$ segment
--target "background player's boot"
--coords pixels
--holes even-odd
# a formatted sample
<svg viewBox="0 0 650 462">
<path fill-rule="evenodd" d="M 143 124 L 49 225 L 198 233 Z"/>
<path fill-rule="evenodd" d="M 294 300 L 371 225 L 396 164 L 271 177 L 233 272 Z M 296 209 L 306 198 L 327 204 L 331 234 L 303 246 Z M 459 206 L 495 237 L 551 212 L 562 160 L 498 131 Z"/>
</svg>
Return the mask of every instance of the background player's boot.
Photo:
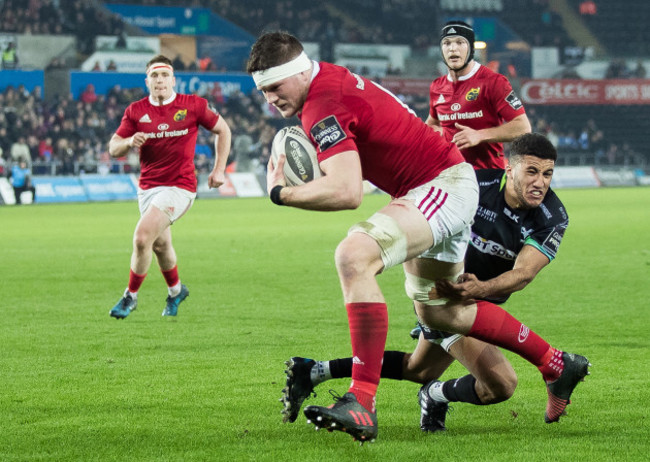
<svg viewBox="0 0 650 462">
<path fill-rule="evenodd" d="M 317 429 L 324 428 L 330 431 L 336 430 L 350 434 L 354 439 L 363 443 L 367 441 L 373 442 L 376 438 L 378 433 L 376 413 L 372 412 L 368 410 L 358 402 L 356 397 L 351 391 L 339 397 L 336 393 L 330 391 L 336 402 L 332 405 L 328 407 L 316 406 L 307 406 L 304 411 L 309 423 L 313 423 Z"/>
<path fill-rule="evenodd" d="M 166 300 L 166 306 L 161 316 L 176 316 L 180 303 L 189 295 L 189 291 L 187 287 L 183 284 L 181 284 L 181 289 L 179 293 L 174 297 L 168 296 Z"/>
<path fill-rule="evenodd" d="M 570 397 L 573 391 L 580 381 L 584 381 L 584 377 L 589 374 L 588 368 L 591 364 L 586 357 L 569 353 L 563 352 L 562 357 L 564 364 L 563 370 L 559 377 L 554 381 L 547 384 L 548 399 L 545 414 L 545 422 L 548 423 L 558 422 L 561 416 L 565 414 L 565 410 L 570 401 Z"/>
<path fill-rule="evenodd" d="M 132 298 L 131 294 L 127 293 L 117 303 L 109 312 L 110 316 L 119 319 L 123 319 L 129 315 L 131 311 L 135 310 L 137 306 L 137 299 Z"/>
<path fill-rule="evenodd" d="M 446 415 L 448 413 L 449 407 L 448 403 L 435 400 L 429 396 L 429 388 L 439 381 L 432 381 L 422 386 L 418 393 L 418 397 L 421 411 L 420 427 L 422 431 L 429 432 L 446 431 L 445 423 Z"/>
<path fill-rule="evenodd" d="M 411 338 L 412 338 L 417 340 L 419 337 L 421 330 L 422 330 L 420 325 L 419 322 L 416 322 L 416 326 L 411 330 L 409 334 Z"/>
<path fill-rule="evenodd" d="M 313 391 L 313 385 L 311 379 L 311 368 L 315 365 L 315 361 L 307 358 L 297 357 L 293 357 L 284 364 L 288 367 L 285 371 L 286 375 L 286 385 L 282 391 L 283 395 L 280 401 L 285 405 L 282 411 L 283 417 L 283 422 L 294 422 L 305 399 L 313 393 L 315 397 L 317 395 Z"/>
</svg>

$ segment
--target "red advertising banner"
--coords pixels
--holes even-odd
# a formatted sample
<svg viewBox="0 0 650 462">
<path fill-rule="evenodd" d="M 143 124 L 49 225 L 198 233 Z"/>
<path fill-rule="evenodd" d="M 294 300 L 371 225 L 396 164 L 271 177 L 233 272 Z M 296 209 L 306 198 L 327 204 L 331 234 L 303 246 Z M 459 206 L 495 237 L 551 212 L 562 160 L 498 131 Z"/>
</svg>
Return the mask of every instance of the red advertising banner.
<svg viewBox="0 0 650 462">
<path fill-rule="evenodd" d="M 543 79 L 539 80 L 522 80 L 519 95 L 524 104 L 551 105 L 650 105 L 650 80 L 562 80 Z"/>
<path fill-rule="evenodd" d="M 609 80 L 564 80 L 548 79 L 528 80 L 522 79 L 520 88 L 517 92 L 524 104 L 533 105 L 650 105 L 650 80 L 633 79 L 625 80 L 621 79 Z M 431 81 L 426 79 L 408 79 L 396 77 L 386 77 L 381 80 L 381 84 L 393 93 L 424 96 L 428 97 Z"/>
</svg>

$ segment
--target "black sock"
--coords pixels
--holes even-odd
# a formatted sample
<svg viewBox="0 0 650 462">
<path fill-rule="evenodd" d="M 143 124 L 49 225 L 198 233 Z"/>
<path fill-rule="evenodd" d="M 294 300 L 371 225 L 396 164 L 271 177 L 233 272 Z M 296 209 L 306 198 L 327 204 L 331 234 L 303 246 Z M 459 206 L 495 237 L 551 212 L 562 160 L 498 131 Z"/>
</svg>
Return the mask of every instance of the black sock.
<svg viewBox="0 0 650 462">
<path fill-rule="evenodd" d="M 330 360 L 329 363 L 330 372 L 333 378 L 338 378 L 351 377 L 352 369 L 352 357 L 348 358 L 344 358 L 340 359 Z"/>
<path fill-rule="evenodd" d="M 403 359 L 406 353 L 397 351 L 385 351 L 381 373 L 381 377 L 397 380 L 402 380 L 403 364 Z M 352 358 L 342 358 L 342 359 L 329 360 L 329 367 L 332 378 L 338 378 L 351 377 L 352 371 Z"/>
<path fill-rule="evenodd" d="M 476 378 L 471 375 L 467 375 L 458 379 L 445 381 L 442 388 L 443 395 L 451 402 L 465 402 L 477 405 L 481 405 L 483 404 L 480 400 L 475 390 Z"/>
<path fill-rule="evenodd" d="M 403 380 L 403 360 L 406 353 L 398 351 L 385 351 L 384 354 L 382 367 L 381 374 L 381 378 L 385 378 L 397 380 Z"/>
</svg>

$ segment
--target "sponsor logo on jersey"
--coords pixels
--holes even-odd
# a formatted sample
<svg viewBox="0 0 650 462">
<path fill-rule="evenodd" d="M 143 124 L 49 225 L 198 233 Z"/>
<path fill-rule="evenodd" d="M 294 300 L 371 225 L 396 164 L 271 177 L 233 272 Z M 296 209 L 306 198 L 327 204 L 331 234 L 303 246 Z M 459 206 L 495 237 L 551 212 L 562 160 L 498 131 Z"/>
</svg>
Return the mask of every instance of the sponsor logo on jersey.
<svg viewBox="0 0 650 462">
<path fill-rule="evenodd" d="M 331 115 L 318 122 L 311 128 L 310 132 L 313 138 L 320 148 L 321 152 L 322 152 L 348 137 L 345 132 L 344 132 L 335 116 Z"/>
<path fill-rule="evenodd" d="M 524 226 L 521 227 L 522 241 L 523 241 L 531 235 L 534 230 L 533 228 L 529 229 L 525 228 Z"/>
<path fill-rule="evenodd" d="M 187 115 L 187 109 L 182 109 L 177 112 L 176 113 L 173 118 L 174 121 L 179 122 L 185 120 L 185 119 Z"/>
<path fill-rule="evenodd" d="M 139 120 L 140 123 L 150 123 L 153 121 L 149 118 L 151 117 L 147 114 L 144 114 Z"/>
<path fill-rule="evenodd" d="M 441 94 L 440 94 L 438 99 L 437 102 L 438 104 L 446 102 L 445 101 L 445 99 L 443 95 Z"/>
<path fill-rule="evenodd" d="M 466 93 L 465 98 L 466 101 L 476 101 L 478 98 L 480 90 L 480 87 L 476 88 L 472 88 Z"/>
<path fill-rule="evenodd" d="M 497 178 L 497 179 L 482 181 L 479 182 L 479 186 L 484 187 L 500 183 L 501 179 Z"/>
<path fill-rule="evenodd" d="M 528 337 L 530 332 L 530 329 L 526 326 L 522 324 L 521 324 L 519 333 L 518 338 L 519 343 L 524 343 Z"/>
<path fill-rule="evenodd" d="M 506 207 L 505 206 L 503 211 L 506 216 L 516 223 L 519 223 L 519 219 L 520 217 L 515 213 L 510 210 Z"/>
<path fill-rule="evenodd" d="M 145 137 L 148 139 L 155 139 L 168 138 L 182 136 L 187 135 L 190 129 L 186 128 L 182 130 L 175 130 L 165 131 L 153 132 L 145 133 Z"/>
<path fill-rule="evenodd" d="M 546 250 L 553 256 L 555 256 L 557 252 L 562 238 L 562 234 L 557 231 L 552 232 L 554 233 L 549 234 L 542 244 L 542 247 Z"/>
<path fill-rule="evenodd" d="M 547 219 L 549 219 L 553 216 L 549 209 L 542 203 L 540 206 L 540 208 L 544 214 Z"/>
<path fill-rule="evenodd" d="M 506 248 L 501 244 L 488 239 L 486 239 L 472 232 L 470 242 L 472 246 L 482 253 L 502 258 L 506 260 L 515 260 L 517 256 L 516 253 Z"/>
<path fill-rule="evenodd" d="M 513 91 L 507 95 L 505 99 L 508 104 L 515 110 L 518 110 L 523 107 L 523 105 L 521 101 L 517 95 L 515 94 L 514 89 Z"/>
<path fill-rule="evenodd" d="M 163 124 L 159 124 L 157 128 L 159 129 L 157 130 L 163 131 L 167 130 L 169 127 L 169 125 L 164 123 Z"/>
<path fill-rule="evenodd" d="M 476 214 L 476 216 L 487 221 L 491 222 L 495 222 L 497 217 L 497 213 L 484 207 L 480 205 L 479 204 Z"/>
<path fill-rule="evenodd" d="M 439 114 L 439 121 L 451 121 L 471 119 L 482 118 L 483 116 L 483 110 L 471 112 L 459 112 L 448 114 Z"/>
<path fill-rule="evenodd" d="M 456 111 L 460 110 L 462 106 L 459 103 L 455 103 L 451 105 L 451 110 Z"/>
</svg>

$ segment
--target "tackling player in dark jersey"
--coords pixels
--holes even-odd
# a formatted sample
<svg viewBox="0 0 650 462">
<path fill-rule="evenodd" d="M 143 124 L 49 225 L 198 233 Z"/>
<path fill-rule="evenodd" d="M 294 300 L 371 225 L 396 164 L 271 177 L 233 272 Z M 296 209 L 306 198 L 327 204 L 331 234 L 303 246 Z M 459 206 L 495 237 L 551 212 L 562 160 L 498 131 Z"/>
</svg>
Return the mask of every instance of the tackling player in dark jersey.
<svg viewBox="0 0 650 462">
<path fill-rule="evenodd" d="M 479 205 L 472 228 L 472 239 L 466 255 L 466 271 L 455 284 L 445 279 L 435 285 L 439 295 L 460 300 L 476 299 L 503 302 L 513 293 L 522 289 L 533 280 L 539 271 L 554 259 L 568 223 L 568 215 L 561 201 L 549 187 L 557 154 L 554 147 L 543 135 L 524 134 L 513 142 L 509 166 L 505 169 L 477 170 L 480 189 Z M 419 395 L 422 409 L 421 428 L 425 431 L 443 430 L 449 401 L 458 401 L 481 405 L 502 402 L 512 396 L 518 379 L 509 362 L 497 347 L 469 337 L 448 334 L 422 326 L 423 330 L 413 354 L 387 350 L 384 356 L 382 377 L 424 383 Z M 294 421 L 303 401 L 313 391 L 313 387 L 325 380 L 350 376 L 352 357 L 322 362 L 294 356 L 287 364 L 287 386 L 283 391 L 285 421 Z M 558 421 L 568 403 L 569 397 L 577 384 L 588 372 L 588 360 L 581 356 L 571 354 L 571 360 L 565 363 L 563 372 L 557 380 L 547 384 L 549 396 L 545 417 L 547 423 Z M 472 374 L 442 383 L 435 381 L 452 362 L 456 357 Z M 528 336 L 528 331 L 523 328 L 519 335 Z"/>
</svg>

